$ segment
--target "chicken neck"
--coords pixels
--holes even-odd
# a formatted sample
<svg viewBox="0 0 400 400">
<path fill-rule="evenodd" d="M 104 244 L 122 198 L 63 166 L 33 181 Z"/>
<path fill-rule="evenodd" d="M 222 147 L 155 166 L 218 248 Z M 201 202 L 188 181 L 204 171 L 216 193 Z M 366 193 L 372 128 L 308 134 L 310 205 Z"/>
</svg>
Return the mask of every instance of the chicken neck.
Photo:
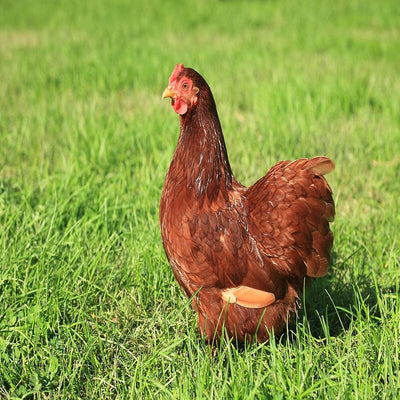
<svg viewBox="0 0 400 400">
<path fill-rule="evenodd" d="M 232 186 L 232 173 L 229 162 L 223 135 L 215 104 L 211 92 L 209 92 L 200 97 L 197 106 L 187 112 L 185 115 L 181 116 L 181 127 L 179 139 L 172 163 L 178 168 L 183 170 L 185 182 L 187 189 L 193 193 L 196 199 L 207 196 L 210 201 L 215 200 L 220 192 L 227 199 L 227 192 Z"/>
</svg>

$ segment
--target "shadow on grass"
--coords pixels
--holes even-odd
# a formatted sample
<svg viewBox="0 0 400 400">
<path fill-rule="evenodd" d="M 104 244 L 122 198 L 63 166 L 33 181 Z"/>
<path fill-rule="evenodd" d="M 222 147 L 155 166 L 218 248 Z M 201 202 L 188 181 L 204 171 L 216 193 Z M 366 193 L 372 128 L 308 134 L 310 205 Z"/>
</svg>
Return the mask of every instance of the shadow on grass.
<svg viewBox="0 0 400 400">
<path fill-rule="evenodd" d="M 376 319 L 380 319 L 380 311 L 378 306 L 377 289 L 387 293 L 396 291 L 395 285 L 387 288 L 377 288 L 371 275 L 371 270 L 365 267 L 355 273 L 351 263 L 354 254 L 343 262 L 337 253 L 333 251 L 330 271 L 325 277 L 314 279 L 310 285 L 306 287 L 302 297 L 302 306 L 289 328 L 294 331 L 294 324 L 302 322 L 308 323 L 310 332 L 313 337 L 320 339 L 326 338 L 328 333 L 331 337 L 338 336 L 348 330 L 352 321 L 363 314 Z M 291 334 L 283 334 L 290 340 Z"/>
</svg>

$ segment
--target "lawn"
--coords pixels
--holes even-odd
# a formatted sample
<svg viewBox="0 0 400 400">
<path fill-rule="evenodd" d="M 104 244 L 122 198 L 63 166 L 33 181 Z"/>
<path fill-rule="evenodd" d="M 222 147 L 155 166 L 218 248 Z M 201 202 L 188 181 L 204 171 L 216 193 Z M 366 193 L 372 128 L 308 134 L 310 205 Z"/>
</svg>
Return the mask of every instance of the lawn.
<svg viewBox="0 0 400 400">
<path fill-rule="evenodd" d="M 400 395 L 400 10 L 398 0 L 376 1 L 189 1 L 56 1 L 0 0 L 0 398 L 53 399 L 313 399 L 398 399 Z M 158 225 L 158 206 L 163 182 L 179 134 L 179 121 L 168 102 L 160 99 L 176 61 L 195 68 L 205 77 L 214 92 L 233 170 L 238 180 L 249 186 L 279 160 L 326 155 L 336 162 L 336 170 L 328 176 L 338 209 L 333 227 L 335 240 L 329 275 L 314 281 L 303 296 L 303 307 L 284 335 L 261 345 L 254 344 L 238 348 L 224 340 L 214 352 L 198 338 L 196 316 L 174 279 L 162 247 Z"/>
</svg>

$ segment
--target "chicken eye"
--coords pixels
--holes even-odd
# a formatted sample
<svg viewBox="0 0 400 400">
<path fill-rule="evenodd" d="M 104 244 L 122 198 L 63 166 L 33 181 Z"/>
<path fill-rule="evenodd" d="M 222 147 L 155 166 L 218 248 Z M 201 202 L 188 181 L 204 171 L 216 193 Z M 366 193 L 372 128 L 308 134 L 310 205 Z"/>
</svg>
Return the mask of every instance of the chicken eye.
<svg viewBox="0 0 400 400">
<path fill-rule="evenodd" d="M 188 86 L 187 82 L 184 82 L 182 85 L 182 89 L 185 90 L 189 89 L 188 88 Z"/>
</svg>

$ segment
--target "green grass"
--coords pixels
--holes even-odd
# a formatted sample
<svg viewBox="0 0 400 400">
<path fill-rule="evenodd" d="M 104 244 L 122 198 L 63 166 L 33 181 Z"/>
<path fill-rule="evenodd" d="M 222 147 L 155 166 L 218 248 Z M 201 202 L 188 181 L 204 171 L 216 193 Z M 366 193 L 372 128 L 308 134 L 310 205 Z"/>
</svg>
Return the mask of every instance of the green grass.
<svg viewBox="0 0 400 400">
<path fill-rule="evenodd" d="M 399 1 L 190 1 L 108 2 L 0 0 L 0 398 L 142 399 L 253 399 L 324 398 L 398 399 L 400 395 L 400 50 Z M 303 309 L 284 335 L 265 344 L 237 348 L 229 342 L 222 342 L 215 354 L 198 338 L 195 315 L 175 281 L 164 254 L 158 227 L 158 207 L 163 181 L 178 137 L 179 121 L 168 103 L 159 99 L 176 61 L 198 69 L 208 81 L 216 98 L 234 174 L 243 184 L 251 184 L 278 160 L 325 154 L 336 161 L 336 171 L 327 177 L 335 193 L 337 216 L 333 227 L 335 242 L 330 274 L 314 282 L 304 295 Z"/>
</svg>

